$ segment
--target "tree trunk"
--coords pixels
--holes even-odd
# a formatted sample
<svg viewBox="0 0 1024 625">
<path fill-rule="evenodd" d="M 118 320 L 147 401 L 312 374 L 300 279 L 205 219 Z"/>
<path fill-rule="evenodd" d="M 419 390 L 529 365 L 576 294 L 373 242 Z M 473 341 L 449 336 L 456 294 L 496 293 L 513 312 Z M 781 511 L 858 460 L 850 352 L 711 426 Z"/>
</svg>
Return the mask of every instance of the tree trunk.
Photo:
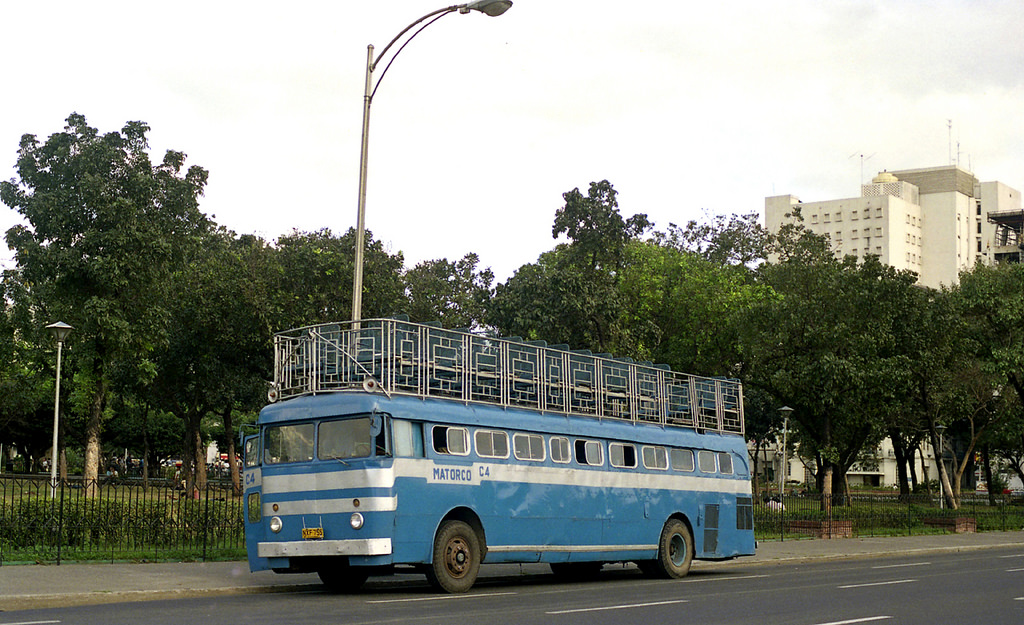
<svg viewBox="0 0 1024 625">
<path fill-rule="evenodd" d="M 936 455 L 941 491 L 950 509 L 959 510 L 958 499 L 954 494 L 943 460 L 943 451 L 939 442 L 938 436 L 933 427 L 931 427 L 929 432 L 933 449 L 937 450 Z"/>
<path fill-rule="evenodd" d="M 986 443 L 982 448 L 983 467 L 988 494 L 989 504 L 994 507 L 997 505 L 996 499 L 996 495 L 993 491 L 992 469 L 991 464 L 989 445 Z"/>
<path fill-rule="evenodd" d="M 97 384 L 90 407 L 90 414 L 86 430 L 86 442 L 83 475 L 83 492 L 86 497 L 93 497 L 97 495 L 101 453 L 101 439 L 103 412 L 105 402 L 106 384 L 101 374 Z"/>
</svg>

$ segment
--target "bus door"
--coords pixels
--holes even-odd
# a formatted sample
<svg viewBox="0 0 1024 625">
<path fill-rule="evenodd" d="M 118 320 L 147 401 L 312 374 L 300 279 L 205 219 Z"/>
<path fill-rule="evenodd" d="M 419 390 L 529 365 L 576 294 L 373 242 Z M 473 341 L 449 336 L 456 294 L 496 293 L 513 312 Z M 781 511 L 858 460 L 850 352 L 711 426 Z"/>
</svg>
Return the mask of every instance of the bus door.
<svg viewBox="0 0 1024 625">
<path fill-rule="evenodd" d="M 257 557 L 258 545 L 263 536 L 262 511 L 262 479 L 260 434 L 244 438 L 243 446 L 244 452 L 244 500 L 243 513 L 245 521 L 245 533 L 246 545 L 251 571 L 263 570 L 269 567 L 266 559 Z"/>
</svg>

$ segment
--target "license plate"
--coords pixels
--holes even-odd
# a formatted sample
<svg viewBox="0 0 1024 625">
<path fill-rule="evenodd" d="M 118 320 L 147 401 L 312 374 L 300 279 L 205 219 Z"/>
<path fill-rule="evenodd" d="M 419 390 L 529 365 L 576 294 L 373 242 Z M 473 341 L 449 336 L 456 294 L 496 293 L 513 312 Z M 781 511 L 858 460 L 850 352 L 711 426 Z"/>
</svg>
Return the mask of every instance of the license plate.
<svg viewBox="0 0 1024 625">
<path fill-rule="evenodd" d="M 323 539 L 324 535 L 323 528 L 316 527 L 318 528 L 302 528 L 302 539 Z"/>
</svg>

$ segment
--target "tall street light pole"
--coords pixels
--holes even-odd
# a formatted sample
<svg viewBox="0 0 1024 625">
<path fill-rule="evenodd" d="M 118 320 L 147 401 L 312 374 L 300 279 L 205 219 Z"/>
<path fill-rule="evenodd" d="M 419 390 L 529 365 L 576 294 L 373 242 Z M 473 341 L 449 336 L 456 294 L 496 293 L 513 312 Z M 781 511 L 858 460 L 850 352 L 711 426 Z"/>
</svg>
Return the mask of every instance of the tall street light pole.
<svg viewBox="0 0 1024 625">
<path fill-rule="evenodd" d="M 57 454 L 59 423 L 59 411 L 62 345 L 73 327 L 63 322 L 56 322 L 46 326 L 46 328 L 56 340 L 57 344 L 56 378 L 55 391 L 55 401 L 51 455 L 51 500 L 55 499 L 56 495 L 58 455 Z"/>
<path fill-rule="evenodd" d="M 422 30 L 445 15 L 455 12 L 467 14 L 474 10 L 493 17 L 504 14 L 512 5 L 511 0 L 478 0 L 467 4 L 454 5 L 431 12 L 411 23 L 389 42 L 375 59 L 373 44 L 368 46 L 363 109 L 358 202 L 354 264 L 352 305 L 352 315 L 353 327 L 357 328 L 361 319 L 364 254 L 365 206 L 367 175 L 368 139 L 370 108 L 374 94 L 387 70 L 404 47 Z M 426 23 L 410 35 L 394 53 L 374 83 L 374 72 L 385 55 L 407 32 L 426 21 Z"/>
</svg>

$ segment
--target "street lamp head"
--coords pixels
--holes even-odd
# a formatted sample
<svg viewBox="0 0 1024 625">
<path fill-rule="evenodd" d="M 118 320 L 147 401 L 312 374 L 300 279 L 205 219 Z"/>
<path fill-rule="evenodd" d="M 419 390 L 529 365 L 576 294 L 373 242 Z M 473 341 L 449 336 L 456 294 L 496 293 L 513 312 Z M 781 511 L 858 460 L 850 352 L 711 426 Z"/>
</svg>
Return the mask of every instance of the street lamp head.
<svg viewBox="0 0 1024 625">
<path fill-rule="evenodd" d="M 493 17 L 499 16 L 506 12 L 513 4 L 510 0 L 477 0 L 477 1 L 469 3 L 460 7 L 459 12 L 465 14 L 472 10 L 478 11 Z"/>
<path fill-rule="evenodd" d="M 937 434 L 941 436 L 947 428 L 947 426 L 939 424 L 941 425 L 935 425 L 935 429 L 937 433 Z"/>
<path fill-rule="evenodd" d="M 44 326 L 46 328 L 58 343 L 63 343 L 73 328 L 73 327 L 61 321 Z"/>
<path fill-rule="evenodd" d="M 788 406 L 784 406 L 778 409 L 784 418 L 789 418 L 794 411 L 794 409 Z"/>
</svg>

